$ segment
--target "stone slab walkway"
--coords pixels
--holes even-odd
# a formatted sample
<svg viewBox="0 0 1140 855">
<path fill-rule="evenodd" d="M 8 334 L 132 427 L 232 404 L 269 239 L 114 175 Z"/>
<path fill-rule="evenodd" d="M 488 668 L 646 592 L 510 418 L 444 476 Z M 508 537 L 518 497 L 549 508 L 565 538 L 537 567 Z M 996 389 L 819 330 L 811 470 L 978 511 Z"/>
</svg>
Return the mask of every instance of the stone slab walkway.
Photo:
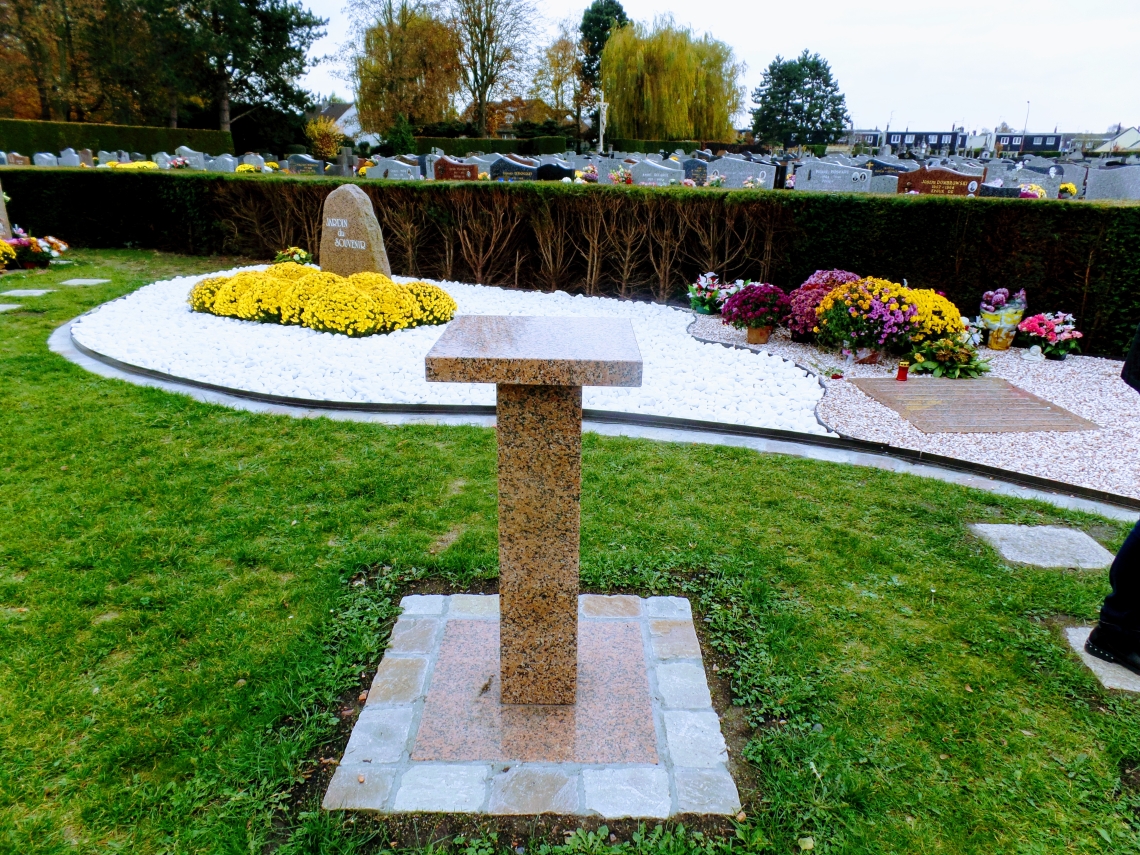
<svg viewBox="0 0 1140 855">
<path fill-rule="evenodd" d="M 60 284 L 67 286 L 92 286 L 106 283 L 112 281 L 108 279 L 78 278 L 73 278 L 64 281 Z"/>
<path fill-rule="evenodd" d="M 0 296 L 9 297 L 31 297 L 42 296 L 54 292 L 54 289 L 16 289 L 3 292 L 0 292 Z"/>
<path fill-rule="evenodd" d="M 1105 688 L 1122 690 L 1132 692 L 1140 692 L 1140 675 L 1136 675 L 1122 666 L 1104 661 L 1085 652 L 1084 646 L 1091 631 L 1091 626 L 1065 628 L 1065 635 L 1071 647 L 1080 657 L 1082 661 L 1096 676 Z"/>
<path fill-rule="evenodd" d="M 1056 526 L 1032 526 L 1001 524 L 975 524 L 970 527 L 976 534 L 995 548 L 1004 559 L 1012 562 L 1050 568 L 1102 569 L 1110 566 L 1115 556 L 1083 531 Z"/>
<path fill-rule="evenodd" d="M 727 769 L 727 750 L 711 700 L 688 601 L 682 598 L 584 595 L 579 598 L 578 692 L 575 705 L 504 705 L 499 701 L 499 605 L 497 595 L 408 595 L 357 723 L 322 803 L 326 810 L 364 810 L 385 813 L 430 812 L 512 815 L 593 815 L 605 818 L 662 818 L 686 814 L 735 814 L 741 807 L 737 789 Z"/>
</svg>

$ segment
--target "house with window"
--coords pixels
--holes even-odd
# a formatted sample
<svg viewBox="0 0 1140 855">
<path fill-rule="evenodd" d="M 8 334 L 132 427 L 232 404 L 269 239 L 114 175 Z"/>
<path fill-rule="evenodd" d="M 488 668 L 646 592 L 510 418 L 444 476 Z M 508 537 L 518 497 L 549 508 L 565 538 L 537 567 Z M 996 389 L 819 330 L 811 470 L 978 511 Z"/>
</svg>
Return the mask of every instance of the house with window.
<svg viewBox="0 0 1140 855">
<path fill-rule="evenodd" d="M 1026 133 L 1019 131 L 1010 131 L 995 133 L 995 153 L 1015 154 L 1020 153 L 1031 153 L 1058 152 L 1062 150 L 1064 135 L 1058 132 Z"/>
</svg>

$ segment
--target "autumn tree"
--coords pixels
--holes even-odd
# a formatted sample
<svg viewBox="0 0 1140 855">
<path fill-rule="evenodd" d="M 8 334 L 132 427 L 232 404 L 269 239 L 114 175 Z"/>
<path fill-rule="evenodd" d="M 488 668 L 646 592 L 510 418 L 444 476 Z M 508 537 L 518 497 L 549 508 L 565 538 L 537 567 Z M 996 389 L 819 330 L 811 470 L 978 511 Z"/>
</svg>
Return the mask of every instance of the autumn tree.
<svg viewBox="0 0 1140 855">
<path fill-rule="evenodd" d="M 577 34 L 567 22 L 562 22 L 556 37 L 539 55 L 532 82 L 531 97 L 543 100 L 557 113 L 560 119 L 577 105 L 581 93 L 582 45 L 574 38 Z"/>
<path fill-rule="evenodd" d="M 446 0 L 450 21 L 458 36 L 462 87 L 471 100 L 476 125 L 483 133 L 487 132 L 487 111 L 489 102 L 505 94 L 519 82 L 527 57 L 527 47 L 536 13 L 528 0 Z"/>
<path fill-rule="evenodd" d="M 761 84 L 752 92 L 752 100 L 757 106 L 752 112 L 754 134 L 757 140 L 785 145 L 832 142 L 841 135 L 850 122 L 843 95 L 826 61 L 818 54 L 810 54 L 806 49 L 797 59 L 785 60 L 778 55 L 765 70 Z"/>
<path fill-rule="evenodd" d="M 602 53 L 600 83 L 610 105 L 609 126 L 614 137 L 675 140 L 683 139 L 724 140 L 733 138 L 732 116 L 740 110 L 743 102 L 743 92 L 736 82 L 744 69 L 729 46 L 706 35 L 698 40 L 689 29 L 676 27 L 671 18 L 660 18 L 650 28 L 638 23 L 616 29 L 610 36 Z"/>
<path fill-rule="evenodd" d="M 445 121 L 453 113 L 454 99 L 460 88 L 459 41 L 455 30 L 428 7 L 410 0 L 382 0 L 374 6 L 376 18 L 362 33 L 352 63 L 357 109 L 362 130 L 386 136 L 400 114 L 414 126 Z"/>
</svg>

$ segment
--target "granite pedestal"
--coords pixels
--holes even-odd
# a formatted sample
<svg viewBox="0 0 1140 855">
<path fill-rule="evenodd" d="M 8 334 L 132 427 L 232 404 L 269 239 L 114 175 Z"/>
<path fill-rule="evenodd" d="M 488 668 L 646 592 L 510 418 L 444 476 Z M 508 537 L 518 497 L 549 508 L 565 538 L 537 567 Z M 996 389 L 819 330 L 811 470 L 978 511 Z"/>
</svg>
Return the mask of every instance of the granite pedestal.
<svg viewBox="0 0 1140 855">
<path fill-rule="evenodd" d="M 453 321 L 425 358 L 428 381 L 497 383 L 498 476 L 501 617 L 500 638 L 501 697 L 504 704 L 574 704 L 576 691 L 578 642 L 577 610 L 579 553 L 582 385 L 640 386 L 643 366 L 631 325 L 627 320 L 610 318 L 460 316 Z"/>
</svg>

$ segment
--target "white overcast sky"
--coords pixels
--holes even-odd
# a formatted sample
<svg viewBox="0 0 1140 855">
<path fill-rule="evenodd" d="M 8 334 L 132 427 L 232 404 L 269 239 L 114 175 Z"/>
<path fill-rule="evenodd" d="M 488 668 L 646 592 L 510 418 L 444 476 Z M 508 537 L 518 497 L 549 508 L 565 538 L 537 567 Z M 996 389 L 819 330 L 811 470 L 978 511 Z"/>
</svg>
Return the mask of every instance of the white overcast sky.
<svg viewBox="0 0 1140 855">
<path fill-rule="evenodd" d="M 772 5 L 724 0 L 705 3 L 639 0 L 622 0 L 629 17 L 642 22 L 670 12 L 677 23 L 727 42 L 748 66 L 741 82 L 751 92 L 774 56 L 792 57 L 807 49 L 827 59 L 847 99 L 848 110 L 857 127 L 938 130 L 961 124 L 968 130 L 993 128 L 1003 120 L 1018 130 L 1024 125 L 1028 100 L 1029 130 L 1102 131 L 1120 121 L 1126 126 L 1140 124 L 1140 2 L 1106 3 L 1036 0 L 994 5 L 1017 8 L 976 10 L 956 3 L 961 8 L 917 9 L 842 0 L 820 0 L 778 18 Z M 335 57 L 311 71 L 302 82 L 311 91 L 352 99 L 351 86 L 337 75 L 350 20 L 343 0 L 300 0 L 319 15 L 330 19 L 329 32 L 312 53 Z M 586 0 L 536 0 L 540 30 L 552 31 L 560 18 L 580 19 Z"/>
</svg>

